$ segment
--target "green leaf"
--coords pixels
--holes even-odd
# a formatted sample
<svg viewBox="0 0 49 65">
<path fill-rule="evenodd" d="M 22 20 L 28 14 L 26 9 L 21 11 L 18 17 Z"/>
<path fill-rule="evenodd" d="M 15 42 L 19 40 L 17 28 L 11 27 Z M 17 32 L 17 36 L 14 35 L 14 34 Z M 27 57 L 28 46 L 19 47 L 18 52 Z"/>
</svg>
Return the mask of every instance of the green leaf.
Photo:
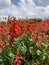
<svg viewBox="0 0 49 65">
<path fill-rule="evenodd" d="M 20 51 L 21 54 L 24 55 L 26 54 L 27 49 L 25 45 L 23 46 L 21 46 L 19 51 Z"/>
<path fill-rule="evenodd" d="M 39 50 L 36 51 L 37 55 L 41 55 L 41 51 Z"/>
</svg>

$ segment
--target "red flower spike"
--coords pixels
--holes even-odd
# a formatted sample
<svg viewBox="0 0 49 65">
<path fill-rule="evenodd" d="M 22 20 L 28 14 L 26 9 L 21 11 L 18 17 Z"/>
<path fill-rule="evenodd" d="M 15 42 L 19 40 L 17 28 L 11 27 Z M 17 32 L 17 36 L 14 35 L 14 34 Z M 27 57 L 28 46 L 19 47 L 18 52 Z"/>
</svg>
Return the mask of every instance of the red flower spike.
<svg viewBox="0 0 49 65">
<path fill-rule="evenodd" d="M 2 42 L 4 41 L 0 41 L 0 47 L 2 47 L 4 43 Z"/>
<path fill-rule="evenodd" d="M 47 60 L 46 59 L 45 65 L 49 65 Z"/>
<path fill-rule="evenodd" d="M 38 65 L 37 61 L 36 63 L 35 61 L 34 65 Z"/>
</svg>

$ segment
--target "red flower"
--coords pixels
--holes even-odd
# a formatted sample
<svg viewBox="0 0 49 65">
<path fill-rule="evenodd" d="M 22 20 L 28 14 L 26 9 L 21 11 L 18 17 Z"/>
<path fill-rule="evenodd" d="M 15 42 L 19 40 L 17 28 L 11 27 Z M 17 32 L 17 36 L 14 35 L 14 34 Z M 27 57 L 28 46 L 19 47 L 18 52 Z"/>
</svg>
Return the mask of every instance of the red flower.
<svg viewBox="0 0 49 65">
<path fill-rule="evenodd" d="M 42 33 L 45 33 L 48 28 L 49 25 L 48 24 L 46 21 L 43 21 L 40 25 L 40 26 Z"/>
<path fill-rule="evenodd" d="M 6 45 L 4 45 L 4 48 L 8 49 L 8 46 Z"/>
<path fill-rule="evenodd" d="M 34 65 L 38 65 L 37 61 L 36 63 L 35 61 Z"/>
<path fill-rule="evenodd" d="M 20 56 L 20 54 L 17 50 L 14 61 L 14 65 L 21 65 L 21 62 L 19 58 Z"/>
<path fill-rule="evenodd" d="M 14 65 L 21 65 L 21 60 L 25 60 L 27 58 L 23 57 L 20 57 L 20 54 L 17 50 L 14 61 Z"/>
<path fill-rule="evenodd" d="M 41 46 L 41 43 L 38 43 L 38 48 L 41 48 L 42 44 Z"/>
<path fill-rule="evenodd" d="M 0 42 L 0 47 L 2 47 L 4 43 L 1 41 Z"/>
<path fill-rule="evenodd" d="M 47 60 L 46 59 L 45 65 L 49 65 Z"/>
<path fill-rule="evenodd" d="M 37 41 L 39 44 L 41 40 L 40 39 L 40 35 L 39 37 L 38 33 L 34 33 L 33 36 L 34 34 L 34 41 Z"/>
</svg>

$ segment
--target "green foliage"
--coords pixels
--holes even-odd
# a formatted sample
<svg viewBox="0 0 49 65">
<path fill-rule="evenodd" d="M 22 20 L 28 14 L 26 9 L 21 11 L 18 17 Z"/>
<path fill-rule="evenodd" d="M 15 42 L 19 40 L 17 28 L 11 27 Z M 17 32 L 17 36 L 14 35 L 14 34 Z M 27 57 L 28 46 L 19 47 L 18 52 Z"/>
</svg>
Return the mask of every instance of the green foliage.
<svg viewBox="0 0 49 65">
<path fill-rule="evenodd" d="M 46 51 L 47 47 L 47 45 L 43 42 L 41 42 L 42 46 L 41 48 L 38 48 L 38 42 L 33 42 L 33 36 L 30 34 L 26 33 L 24 34 L 19 37 L 14 39 L 14 44 L 13 42 L 14 47 L 16 47 L 15 53 L 17 51 L 19 51 L 21 56 L 26 56 L 26 59 L 24 65 L 34 65 L 34 62 L 36 62 L 40 65 L 44 64 L 42 65 L 44 65 L 45 60 L 48 60 L 49 59 L 48 55 L 49 53 L 46 53 L 49 51 Z M 22 63 L 24 62 L 23 60 Z"/>
<path fill-rule="evenodd" d="M 34 41 L 36 42 L 33 42 L 33 35 L 32 35 L 28 33 L 24 33 L 23 35 L 20 35 L 20 37 L 14 39 L 14 42 L 10 48 L 8 41 L 7 44 L 9 47 L 8 49 L 4 48 L 3 46 L 2 51 L 1 53 L 0 51 L 0 64 L 3 65 L 13 65 L 13 60 L 14 62 L 15 55 L 17 51 L 20 52 L 20 56 L 23 57 L 23 56 L 27 58 L 25 60 L 21 60 L 21 65 L 34 65 L 35 61 L 36 63 L 37 61 L 38 65 L 45 65 L 45 61 L 48 60 L 49 63 L 49 51 L 46 50 L 48 46 L 43 42 L 41 42 L 42 46 L 41 48 L 38 48 L 38 42 Z"/>
</svg>

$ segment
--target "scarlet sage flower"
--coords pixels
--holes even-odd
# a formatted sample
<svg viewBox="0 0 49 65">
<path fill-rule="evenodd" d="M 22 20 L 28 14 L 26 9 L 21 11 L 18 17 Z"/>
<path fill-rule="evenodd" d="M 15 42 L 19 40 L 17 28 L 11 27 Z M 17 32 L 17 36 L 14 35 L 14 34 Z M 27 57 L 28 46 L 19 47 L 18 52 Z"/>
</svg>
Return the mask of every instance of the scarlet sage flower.
<svg viewBox="0 0 49 65">
<path fill-rule="evenodd" d="M 46 40 L 47 40 L 47 37 L 44 33 L 43 35 L 43 39 Z"/>
<path fill-rule="evenodd" d="M 20 54 L 17 50 L 14 61 L 14 65 L 21 65 L 21 60 L 25 60 L 27 58 L 23 57 L 20 57 Z"/>
<path fill-rule="evenodd" d="M 49 39 L 49 34 L 47 37 L 48 41 Z"/>
<path fill-rule="evenodd" d="M 34 41 L 37 41 L 39 44 L 41 40 L 40 39 L 40 35 L 39 37 L 38 33 L 34 33 L 33 36 L 34 34 Z"/>
<path fill-rule="evenodd" d="M 47 23 L 43 21 L 40 26 L 42 33 L 45 33 L 47 28 L 48 28 L 48 24 Z"/>
<path fill-rule="evenodd" d="M 1 41 L 0 42 L 0 47 L 2 47 L 4 43 Z"/>
<path fill-rule="evenodd" d="M 5 29 L 3 28 L 5 28 L 3 24 L 4 23 L 0 23 L 0 35 L 3 34 L 3 33 Z"/>
<path fill-rule="evenodd" d="M 37 61 L 36 63 L 35 61 L 34 65 L 38 65 Z"/>
<path fill-rule="evenodd" d="M 17 51 L 15 56 L 14 63 L 13 65 L 21 65 L 21 62 L 19 58 L 20 57 L 20 53 Z"/>
<path fill-rule="evenodd" d="M 4 46 L 3 45 L 0 41 L 0 47 Z"/>
<path fill-rule="evenodd" d="M 28 28 L 28 32 L 31 33 L 32 33 L 32 27 L 33 29 L 32 23 L 29 23 Z"/>
<path fill-rule="evenodd" d="M 4 45 L 4 48 L 8 49 L 8 46 L 6 45 Z"/>
<path fill-rule="evenodd" d="M 16 17 L 15 18 L 14 16 L 13 21 L 16 21 Z"/>
<path fill-rule="evenodd" d="M 26 30 L 25 27 L 22 27 L 21 30 L 21 34 L 25 33 Z"/>
<path fill-rule="evenodd" d="M 49 65 L 47 60 L 46 59 L 45 65 Z"/>
<path fill-rule="evenodd" d="M 41 43 L 38 43 L 38 48 L 41 48 L 42 44 L 41 46 Z"/>
</svg>

